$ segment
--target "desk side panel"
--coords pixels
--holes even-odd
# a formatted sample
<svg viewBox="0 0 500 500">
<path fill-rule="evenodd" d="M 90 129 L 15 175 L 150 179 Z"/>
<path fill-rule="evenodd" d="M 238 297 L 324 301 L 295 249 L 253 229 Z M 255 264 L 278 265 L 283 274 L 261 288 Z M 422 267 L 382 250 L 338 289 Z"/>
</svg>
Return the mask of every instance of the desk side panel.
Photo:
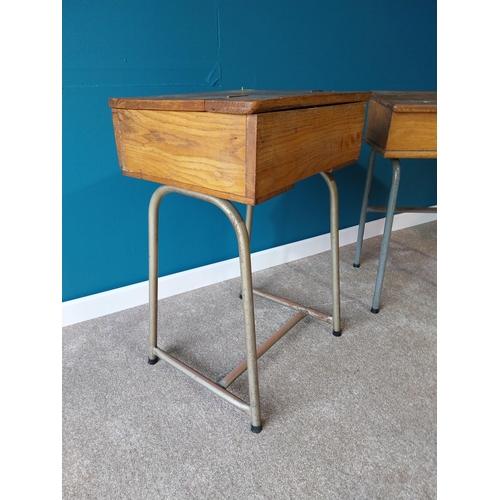
<svg viewBox="0 0 500 500">
<path fill-rule="evenodd" d="M 437 113 L 425 112 L 412 113 L 399 112 L 393 113 L 390 130 L 385 149 L 390 150 L 415 151 L 428 151 L 437 150 Z"/>
<path fill-rule="evenodd" d="M 122 172 L 125 175 L 179 187 L 238 201 L 245 198 L 246 124 L 246 116 L 213 114 L 204 112 L 187 112 L 121 109 L 113 109 L 113 118 L 119 161 Z"/>
<path fill-rule="evenodd" d="M 384 158 L 395 159 L 412 158 L 433 159 L 437 158 L 437 150 L 388 150 L 380 148 L 379 146 L 369 140 L 365 136 L 364 141 L 381 156 Z"/>
<path fill-rule="evenodd" d="M 375 101 L 373 100 L 369 101 L 368 109 L 366 131 L 366 138 L 384 150 L 386 147 L 391 123 L 392 111 L 386 107 Z"/>
<path fill-rule="evenodd" d="M 360 156 L 366 101 L 353 103 L 257 114 L 257 123 L 255 152 L 255 188 L 257 201 L 265 199 L 271 194 L 290 187 L 296 182 L 323 171 L 331 171 L 355 162 Z"/>
</svg>

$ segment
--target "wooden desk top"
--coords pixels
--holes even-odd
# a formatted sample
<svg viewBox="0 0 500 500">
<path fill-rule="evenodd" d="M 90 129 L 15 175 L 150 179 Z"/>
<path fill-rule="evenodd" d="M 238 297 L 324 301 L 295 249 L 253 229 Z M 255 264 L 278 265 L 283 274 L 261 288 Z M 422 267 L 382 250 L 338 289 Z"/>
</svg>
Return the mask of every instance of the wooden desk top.
<svg viewBox="0 0 500 500">
<path fill-rule="evenodd" d="M 437 113 L 437 92 L 405 92 L 383 91 L 376 91 L 372 93 L 372 101 L 376 102 L 396 113 L 401 112 L 419 113 L 424 112 Z"/>
<path fill-rule="evenodd" d="M 256 90 L 240 90 L 160 96 L 110 99 L 119 163 L 124 175 L 178 187 L 252 205 L 262 202 L 292 188 L 294 183 L 320 172 L 332 171 L 357 161 L 360 153 L 366 106 L 371 92 L 276 91 Z"/>
<path fill-rule="evenodd" d="M 199 93 L 163 95 L 145 97 L 117 98 L 109 99 L 110 108 L 121 109 L 162 110 L 169 111 L 200 111 L 235 114 L 253 114 L 266 112 L 354 102 L 370 100 L 371 92 L 339 92 L 318 90 L 294 91 L 258 90 L 230 90 Z"/>
</svg>

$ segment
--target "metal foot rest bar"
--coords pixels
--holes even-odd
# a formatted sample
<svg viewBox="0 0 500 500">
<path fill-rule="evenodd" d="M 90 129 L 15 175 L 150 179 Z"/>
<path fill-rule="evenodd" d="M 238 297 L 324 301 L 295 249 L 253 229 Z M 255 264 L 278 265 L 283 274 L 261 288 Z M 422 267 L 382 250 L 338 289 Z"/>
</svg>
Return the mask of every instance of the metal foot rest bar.
<svg viewBox="0 0 500 500">
<path fill-rule="evenodd" d="M 250 416 L 250 405 L 230 392 L 226 390 L 235 380 L 247 370 L 247 361 L 244 360 L 222 379 L 217 384 L 189 366 L 156 346 L 152 351 L 158 358 L 165 361 L 204 387 Z M 310 316 L 328 323 L 332 325 L 332 317 L 315 310 L 285 299 L 254 289 L 255 294 L 280 304 L 299 311 L 295 316 L 294 316 L 262 344 L 256 349 L 256 357 L 259 358 L 281 339 L 288 332 L 305 317 Z"/>
<path fill-rule="evenodd" d="M 404 213 L 408 212 L 415 213 L 437 213 L 437 207 L 421 207 L 399 206 L 394 207 L 394 212 L 400 212 Z M 366 209 L 367 212 L 387 212 L 388 206 L 368 206 Z"/>
<path fill-rule="evenodd" d="M 257 358 L 259 358 L 275 344 L 298 323 L 307 316 L 311 316 L 330 324 L 334 323 L 332 317 L 310 308 L 301 305 L 283 298 L 255 289 L 254 294 L 298 311 L 300 311 L 294 316 L 262 344 L 257 349 Z M 228 374 L 217 383 L 222 387 L 227 388 L 231 384 L 246 370 L 247 366 L 246 360 L 244 360 Z"/>
<path fill-rule="evenodd" d="M 256 353 L 258 359 L 266 352 L 294 326 L 304 318 L 308 314 L 304 312 L 301 312 L 297 314 L 270 337 L 262 344 L 258 347 Z M 224 388 L 226 388 L 236 380 L 247 368 L 247 362 L 245 359 L 227 375 L 219 381 L 219 385 Z"/>
<path fill-rule="evenodd" d="M 250 405 L 201 374 L 195 370 L 159 348 L 155 348 L 154 353 L 157 357 L 167 362 L 209 390 L 213 392 L 222 398 L 247 414 L 250 415 Z"/>
<path fill-rule="evenodd" d="M 238 377 L 246 371 L 248 361 L 244 360 L 227 375 L 217 383 L 214 382 L 189 366 L 156 346 L 152 352 L 158 357 L 176 368 L 189 377 L 250 416 L 250 405 L 233 394 L 226 390 Z M 299 312 L 257 348 L 256 353 L 258 359 L 281 339 L 288 332 L 305 317 L 310 316 L 328 323 L 332 325 L 332 317 L 315 310 L 276 296 L 254 289 L 254 293 L 265 298 L 299 311 Z"/>
<path fill-rule="evenodd" d="M 302 305 L 280 297 L 275 296 L 266 292 L 254 289 L 255 294 L 270 300 L 291 308 L 296 310 L 301 311 L 306 313 L 306 315 L 310 315 L 317 319 L 333 324 L 333 317 L 320 312 Z"/>
</svg>

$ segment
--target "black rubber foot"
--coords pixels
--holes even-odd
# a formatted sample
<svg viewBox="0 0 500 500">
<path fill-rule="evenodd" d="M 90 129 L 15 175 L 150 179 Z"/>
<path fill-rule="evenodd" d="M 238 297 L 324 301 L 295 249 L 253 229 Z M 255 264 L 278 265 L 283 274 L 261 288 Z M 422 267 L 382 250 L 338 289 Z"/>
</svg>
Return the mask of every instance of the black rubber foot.
<svg viewBox="0 0 500 500">
<path fill-rule="evenodd" d="M 240 300 L 241 299 L 243 298 L 241 292 L 239 295 Z"/>
<path fill-rule="evenodd" d="M 337 331 L 333 330 L 332 333 L 332 335 L 336 337 L 340 337 L 341 335 L 341 331 Z"/>
<path fill-rule="evenodd" d="M 375 314 L 377 314 L 379 311 L 379 309 L 377 309 L 371 308 L 371 312 Z"/>
<path fill-rule="evenodd" d="M 355 268 L 359 268 L 360 266 L 360 264 L 353 264 L 354 269 Z"/>
<path fill-rule="evenodd" d="M 159 360 L 159 358 L 153 359 L 148 358 L 148 364 L 152 365 L 156 364 Z"/>
<path fill-rule="evenodd" d="M 260 433 L 262 430 L 262 425 L 258 426 L 255 426 L 251 425 L 251 431 L 254 433 Z"/>
</svg>

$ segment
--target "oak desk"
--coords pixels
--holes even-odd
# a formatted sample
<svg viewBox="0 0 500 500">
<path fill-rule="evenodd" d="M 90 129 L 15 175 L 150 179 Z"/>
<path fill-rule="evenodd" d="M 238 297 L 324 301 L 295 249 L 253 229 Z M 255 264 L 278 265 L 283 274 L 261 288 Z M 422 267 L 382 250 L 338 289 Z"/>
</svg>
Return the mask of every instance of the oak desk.
<svg viewBox="0 0 500 500">
<path fill-rule="evenodd" d="M 257 366 L 257 359 L 307 314 L 332 324 L 334 335 L 340 336 L 340 292 L 338 242 L 338 209 L 337 188 L 331 172 L 358 160 L 361 146 L 366 104 L 371 94 L 366 92 L 278 91 L 240 90 L 146 97 L 110 99 L 119 162 L 123 174 L 163 184 L 152 195 L 149 210 L 149 343 L 149 364 L 165 360 L 207 388 L 250 415 L 252 432 L 259 432 L 262 428 Z M 217 384 L 157 347 L 158 251 L 158 209 L 163 196 L 174 192 L 204 200 L 218 206 L 230 220 L 237 235 L 242 283 L 242 298 L 245 321 L 246 359 Z M 254 206 L 292 188 L 294 183 L 318 173 L 323 176 L 329 189 L 332 251 L 333 313 L 331 317 L 300 305 L 253 289 L 252 281 L 249 243 Z M 297 315 L 258 348 L 256 344 L 253 302 L 253 292 L 298 310 Z M 248 373 L 250 402 L 246 403 L 228 391 L 228 386 L 246 369 Z M 241 202 L 247 206 L 245 222 L 231 202 Z"/>
<path fill-rule="evenodd" d="M 359 267 L 367 212 L 386 212 L 386 218 L 382 240 L 379 263 L 371 312 L 378 313 L 393 220 L 395 212 L 415 212 L 436 213 L 436 207 L 398 207 L 396 203 L 401 173 L 400 158 L 437 158 L 437 92 L 395 92 L 387 91 L 385 92 L 373 92 L 369 105 L 366 131 L 364 140 L 371 148 L 361 212 L 354 263 L 354 267 Z M 387 207 L 368 205 L 376 154 L 391 160 L 393 169 L 392 180 Z"/>
</svg>

